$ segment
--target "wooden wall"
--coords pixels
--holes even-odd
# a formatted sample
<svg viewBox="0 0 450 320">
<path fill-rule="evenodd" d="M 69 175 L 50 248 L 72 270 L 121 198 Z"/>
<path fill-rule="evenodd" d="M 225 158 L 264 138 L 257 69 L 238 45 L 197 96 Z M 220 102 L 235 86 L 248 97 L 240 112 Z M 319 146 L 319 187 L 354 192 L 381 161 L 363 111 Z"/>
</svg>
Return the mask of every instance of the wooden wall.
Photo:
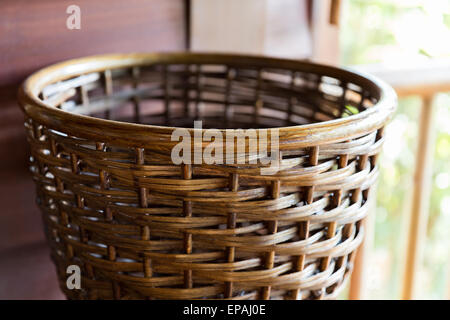
<svg viewBox="0 0 450 320">
<path fill-rule="evenodd" d="M 34 203 L 34 187 L 30 176 L 27 171 L 27 145 L 23 128 L 23 117 L 16 101 L 17 88 L 27 75 L 44 66 L 67 59 L 101 53 L 144 51 L 173 51 L 185 49 L 186 37 L 185 22 L 186 12 L 184 0 L 77 0 L 76 4 L 81 8 L 81 30 L 69 30 L 66 26 L 66 19 L 70 16 L 66 12 L 66 8 L 75 2 L 64 0 L 0 0 L 0 217 L 0 299 L 27 298 L 62 298 L 56 287 L 56 281 L 45 244 L 42 229 L 40 215 Z"/>
</svg>

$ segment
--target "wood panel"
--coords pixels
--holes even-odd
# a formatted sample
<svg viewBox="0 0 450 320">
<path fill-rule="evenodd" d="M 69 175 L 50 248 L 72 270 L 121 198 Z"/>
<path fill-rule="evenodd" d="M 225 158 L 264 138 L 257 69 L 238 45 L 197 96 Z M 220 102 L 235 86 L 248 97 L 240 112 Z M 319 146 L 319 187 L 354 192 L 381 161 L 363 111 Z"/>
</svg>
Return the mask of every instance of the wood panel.
<svg viewBox="0 0 450 320">
<path fill-rule="evenodd" d="M 20 250 L 14 249 L 5 251 L 0 254 L 0 300 L 23 299 L 64 299 L 64 296 L 60 290 L 54 266 L 49 258 L 50 251 L 46 242 L 37 242 L 20 248 Z"/>
<path fill-rule="evenodd" d="M 16 102 L 16 94 L 18 86 L 27 75 L 44 66 L 63 60 L 87 55 L 114 52 L 151 51 L 172 51 L 185 50 L 185 0 L 124 0 L 79 0 L 75 2 L 81 9 L 81 30 L 69 30 L 66 26 L 67 13 L 66 8 L 74 1 L 58 0 L 1 0 L 0 5 L 0 203 L 2 207 L 0 214 L 0 299 L 60 299 L 64 297 L 57 287 L 56 274 L 48 256 L 48 249 L 44 242 L 40 215 L 34 202 L 34 186 L 31 176 L 27 172 L 27 159 L 28 149 L 23 127 L 23 116 Z M 32 271 L 28 268 L 33 265 Z"/>
<path fill-rule="evenodd" d="M 94 1 L 84 0 L 75 1 L 81 10 L 81 30 L 69 30 L 66 26 L 66 21 L 69 16 L 66 12 L 66 8 L 75 2 L 71 0 L 42 0 L 38 1 L 20 0 L 1 0 L 0 5 L 0 64 L 3 68 L 0 72 L 0 85 L 20 82 L 24 76 L 45 65 L 65 59 L 94 54 L 116 52 L 164 50 L 179 50 L 184 48 L 184 0 L 129 0 L 125 1 L 115 0 L 98 0 Z"/>
<path fill-rule="evenodd" d="M 185 49 L 185 0 L 124 0 L 79 0 L 75 3 L 81 8 L 81 30 L 69 30 L 66 26 L 66 21 L 69 16 L 66 12 L 66 8 L 75 2 L 65 0 L 42 0 L 38 1 L 20 0 L 1 0 L 0 5 L 0 201 L 2 208 L 0 215 L 0 252 L 10 248 L 27 244 L 43 239 L 40 223 L 40 216 L 34 204 L 34 189 L 31 177 L 27 173 L 27 147 L 23 127 L 23 117 L 16 103 L 17 87 L 27 75 L 44 66 L 66 59 L 95 54 L 115 52 L 150 51 L 176 51 Z"/>
</svg>

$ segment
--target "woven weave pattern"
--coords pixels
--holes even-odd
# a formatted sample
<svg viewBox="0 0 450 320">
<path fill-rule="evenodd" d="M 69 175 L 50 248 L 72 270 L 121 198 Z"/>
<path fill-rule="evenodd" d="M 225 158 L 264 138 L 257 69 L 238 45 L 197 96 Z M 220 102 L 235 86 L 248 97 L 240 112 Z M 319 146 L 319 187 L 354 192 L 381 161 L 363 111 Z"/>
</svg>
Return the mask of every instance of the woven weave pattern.
<svg viewBox="0 0 450 320">
<path fill-rule="evenodd" d="M 119 66 L 93 68 L 36 85 L 35 95 L 53 109 L 66 110 L 47 117 L 43 111 L 33 112 L 33 102 L 22 96 L 21 102 L 27 116 L 25 124 L 31 148 L 31 170 L 37 186 L 37 201 L 42 211 L 48 240 L 63 290 L 70 299 L 331 299 L 335 298 L 351 271 L 356 250 L 364 236 L 362 221 L 368 213 L 370 189 L 378 176 L 377 155 L 383 142 L 382 129 L 389 115 L 380 120 L 361 118 L 359 122 L 372 121 L 374 125 L 342 134 L 338 127 L 351 126 L 345 121 L 377 107 L 380 97 L 377 87 L 358 78 L 353 82 L 347 75 L 329 74 L 306 68 L 307 64 L 284 64 L 277 60 L 255 60 L 243 58 L 244 62 L 235 63 L 236 59 L 186 56 L 158 61 L 141 59 Z M 191 127 L 194 120 L 200 120 L 209 128 L 267 128 L 304 125 L 342 118 L 328 133 L 319 134 L 320 125 L 309 134 L 291 127 L 280 131 L 280 170 L 272 175 L 262 175 L 258 165 L 174 164 L 169 154 L 176 142 L 171 141 L 169 128 L 144 126 L 117 127 L 98 118 L 145 124 Z M 68 290 L 66 284 L 68 265 L 80 265 L 82 275 L 81 290 Z M 91 115 L 97 118 L 64 118 L 66 113 Z"/>
</svg>

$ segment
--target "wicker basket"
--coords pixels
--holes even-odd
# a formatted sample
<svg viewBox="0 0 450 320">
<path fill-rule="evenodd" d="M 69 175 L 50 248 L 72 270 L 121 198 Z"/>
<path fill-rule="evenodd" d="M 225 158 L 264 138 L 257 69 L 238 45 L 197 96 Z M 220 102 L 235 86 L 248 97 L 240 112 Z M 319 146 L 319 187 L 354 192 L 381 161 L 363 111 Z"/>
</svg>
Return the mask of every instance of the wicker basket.
<svg viewBox="0 0 450 320">
<path fill-rule="evenodd" d="M 176 53 L 107 55 L 79 59 L 54 65 L 39 71 L 26 80 L 18 95 L 26 118 L 25 125 L 31 149 L 31 171 L 37 187 L 37 202 L 42 211 L 46 233 L 62 289 L 69 299 L 335 299 L 351 271 L 356 250 L 363 238 L 362 222 L 368 211 L 369 189 L 375 182 L 378 171 L 376 160 L 383 141 L 383 127 L 395 110 L 396 98 L 393 90 L 378 80 L 340 69 L 298 61 L 234 55 Z M 257 128 L 258 137 L 269 128 L 277 128 L 279 149 L 266 154 L 280 159 L 276 172 L 262 174 L 262 161 L 236 164 L 174 163 L 171 152 L 178 142 L 171 139 L 175 127 L 189 127 L 188 132 L 194 135 L 216 127 L 225 135 L 226 129 Z M 81 271 L 81 289 L 67 289 L 68 265 L 78 265 Z M 250 157 L 250 136 L 244 137 L 233 149 L 237 157 Z M 203 129 L 192 129 L 194 120 L 203 120 Z M 201 142 L 200 153 L 208 145 Z"/>
</svg>

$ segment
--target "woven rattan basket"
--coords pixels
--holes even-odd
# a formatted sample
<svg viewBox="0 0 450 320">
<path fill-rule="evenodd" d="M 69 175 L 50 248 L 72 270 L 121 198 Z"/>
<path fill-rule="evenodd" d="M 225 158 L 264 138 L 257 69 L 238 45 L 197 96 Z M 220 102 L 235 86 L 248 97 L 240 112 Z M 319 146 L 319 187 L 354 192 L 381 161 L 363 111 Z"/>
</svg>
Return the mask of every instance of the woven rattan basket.
<svg viewBox="0 0 450 320">
<path fill-rule="evenodd" d="M 378 176 L 377 155 L 383 142 L 383 127 L 395 109 L 396 97 L 392 89 L 376 79 L 336 68 L 290 60 L 231 55 L 177 53 L 173 54 L 132 54 L 95 56 L 57 64 L 38 71 L 26 80 L 19 93 L 20 103 L 26 116 L 25 125 L 31 149 L 31 171 L 37 187 L 37 202 L 42 211 L 45 229 L 62 289 L 69 299 L 331 299 L 336 297 L 351 272 L 356 250 L 364 236 L 362 221 L 368 213 L 369 191 Z M 266 153 L 267 159 L 279 159 L 277 170 L 268 174 L 261 171 L 265 166 L 262 161 L 235 164 L 175 163 L 171 153 L 178 142 L 172 139 L 173 129 L 183 127 L 193 136 L 214 128 L 225 135 L 232 129 L 239 129 L 234 152 L 236 157 L 251 157 L 249 128 L 254 128 L 258 138 L 269 128 L 278 128 L 278 149 Z M 81 289 L 69 289 L 66 282 L 70 265 L 80 266 Z M 202 129 L 192 129 L 194 120 L 202 120 Z M 198 154 L 198 144 L 192 141 L 193 155 Z M 202 153 L 209 143 L 201 142 L 199 149 Z"/>
</svg>

